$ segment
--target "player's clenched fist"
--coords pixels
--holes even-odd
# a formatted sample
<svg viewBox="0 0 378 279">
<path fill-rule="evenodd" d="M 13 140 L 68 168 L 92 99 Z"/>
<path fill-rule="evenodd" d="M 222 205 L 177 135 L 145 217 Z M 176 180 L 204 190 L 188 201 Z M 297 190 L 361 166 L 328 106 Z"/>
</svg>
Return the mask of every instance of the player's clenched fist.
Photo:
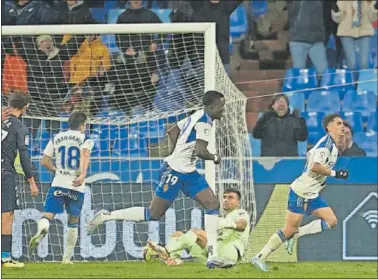
<svg viewBox="0 0 378 279">
<path fill-rule="evenodd" d="M 219 155 L 215 154 L 214 155 L 214 160 L 213 160 L 215 164 L 220 164 L 221 160 L 221 157 Z"/>
<path fill-rule="evenodd" d="M 348 179 L 349 175 L 349 171 L 345 170 L 337 170 L 339 171 L 335 171 L 335 177 L 339 179 Z"/>
</svg>

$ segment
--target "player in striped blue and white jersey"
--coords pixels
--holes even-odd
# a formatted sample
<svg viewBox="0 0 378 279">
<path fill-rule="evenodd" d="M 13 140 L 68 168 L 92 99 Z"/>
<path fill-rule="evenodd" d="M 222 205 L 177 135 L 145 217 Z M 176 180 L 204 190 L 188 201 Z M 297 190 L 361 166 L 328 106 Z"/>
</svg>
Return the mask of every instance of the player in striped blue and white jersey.
<svg viewBox="0 0 378 279">
<path fill-rule="evenodd" d="M 307 154 L 307 162 L 303 174 L 296 179 L 291 185 L 288 200 L 288 206 L 286 216 L 286 223 L 284 227 L 272 236 L 268 242 L 264 247 L 252 260 L 252 264 L 262 271 L 268 271 L 265 262 L 266 258 L 284 242 L 289 253 L 292 254 L 294 240 L 302 236 L 310 234 L 315 234 L 334 227 L 337 223 L 337 219 L 332 209 L 322 198 L 319 194 L 324 188 L 326 178 L 330 176 L 342 179 L 347 179 L 349 175 L 348 171 L 344 170 L 340 170 L 336 171 L 332 169 L 336 163 L 338 155 L 338 146 L 344 135 L 344 122 L 338 114 L 330 114 L 323 119 L 323 125 L 327 135 L 320 139 L 317 143 Z M 300 227 L 304 214 L 309 215 L 311 214 L 319 218 L 304 226 Z"/>
<path fill-rule="evenodd" d="M 175 147 L 173 153 L 164 160 L 158 181 L 155 187 L 155 194 L 148 208 L 142 207 L 135 207 L 118 210 L 110 212 L 103 210 L 99 211 L 92 220 L 88 223 L 88 233 L 92 233 L 98 226 L 109 220 L 124 220 L 140 222 L 142 221 L 159 220 L 175 200 L 180 190 L 187 196 L 197 201 L 205 210 L 205 228 L 209 249 L 207 266 L 210 268 L 219 267 L 221 268 L 230 264 L 227 260 L 218 257 L 217 248 L 217 233 L 219 209 L 220 205 L 218 199 L 203 176 L 197 171 L 195 165 L 198 158 L 205 160 L 213 161 L 216 165 L 220 163 L 220 155 L 209 153 L 208 144 L 212 141 L 211 137 L 213 126 L 213 121 L 221 118 L 224 110 L 225 102 L 224 96 L 220 92 L 214 91 L 207 91 L 202 99 L 203 109 L 198 110 L 188 117 L 180 121 L 172 128 L 168 132 L 169 137 Z"/>
</svg>

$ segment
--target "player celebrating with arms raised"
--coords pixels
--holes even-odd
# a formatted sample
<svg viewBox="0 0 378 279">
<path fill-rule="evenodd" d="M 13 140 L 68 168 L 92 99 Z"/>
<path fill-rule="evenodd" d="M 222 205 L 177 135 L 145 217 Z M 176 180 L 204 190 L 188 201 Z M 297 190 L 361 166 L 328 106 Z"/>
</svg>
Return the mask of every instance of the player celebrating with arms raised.
<svg viewBox="0 0 378 279">
<path fill-rule="evenodd" d="M 19 151 L 20 161 L 24 174 L 30 185 L 30 191 L 33 196 L 37 196 L 39 191 L 32 173 L 32 165 L 28 153 L 27 147 L 29 143 L 28 129 L 19 119 L 26 111 L 30 101 L 30 97 L 21 93 L 13 95 L 10 101 L 10 110 L 5 114 L 2 113 L 2 118 L 8 117 L 8 119 L 2 119 L 2 142 L 1 155 L 2 159 L 1 172 L 1 209 L 2 215 L 1 240 L 2 256 L 1 267 L 14 267 L 19 268 L 24 267 L 24 263 L 17 262 L 11 259 L 12 233 L 14 210 L 18 208 L 18 203 L 16 185 L 16 171 L 14 165 L 17 154 Z"/>
<path fill-rule="evenodd" d="M 268 271 L 265 262 L 266 258 L 284 242 L 288 240 L 287 249 L 290 251 L 293 244 L 293 239 L 309 234 L 315 234 L 335 227 L 337 223 L 337 219 L 333 211 L 329 206 L 318 194 L 324 189 L 326 178 L 330 176 L 342 179 L 347 179 L 349 175 L 348 171 L 344 170 L 332 170 L 337 160 L 339 143 L 344 134 L 344 126 L 343 121 L 338 114 L 333 114 L 326 116 L 323 120 L 323 125 L 327 133 L 307 154 L 307 161 L 304 173 L 291 184 L 288 200 L 288 207 L 285 226 L 271 237 L 265 246 L 251 261 L 257 268 L 263 271 Z M 308 215 L 312 214 L 319 218 L 304 226 L 300 227 L 301 222 L 304 214 Z"/>
<path fill-rule="evenodd" d="M 66 245 L 64 252 L 62 263 L 67 264 L 72 263 L 71 259 L 78 236 L 78 224 L 80 215 L 84 200 L 84 191 L 85 185 L 84 181 L 90 161 L 90 153 L 93 146 L 93 141 L 85 136 L 85 129 L 86 115 L 81 112 L 74 112 L 69 118 L 69 130 L 59 133 L 49 142 L 44 151 L 44 154 L 41 160 L 42 165 L 55 174 L 53 181 L 46 198 L 43 216 L 38 223 L 38 229 L 36 234 L 31 240 L 29 244 L 30 249 L 36 248 L 48 232 L 50 224 L 56 214 L 63 213 L 64 207 L 68 214 L 68 231 Z M 56 166 L 51 161 L 55 156 Z"/>
<path fill-rule="evenodd" d="M 92 233 L 97 226 L 109 220 L 123 220 L 140 222 L 141 221 L 159 220 L 174 201 L 181 189 L 185 195 L 197 201 L 205 210 L 205 228 L 207 235 L 209 250 L 208 267 L 221 267 L 224 263 L 224 259 L 218 258 L 216 243 L 219 208 L 219 201 L 205 179 L 199 173 L 196 169 L 195 165 L 197 157 L 206 160 L 211 160 L 216 164 L 220 164 L 220 156 L 209 152 L 207 148 L 208 144 L 211 139 L 212 124 L 215 119 L 220 119 L 224 111 L 225 101 L 223 94 L 216 91 L 206 91 L 202 101 L 205 108 L 195 112 L 190 116 L 178 122 L 173 128 L 167 132 L 175 147 L 172 154 L 165 159 L 160 172 L 160 177 L 155 189 L 155 194 L 148 208 L 142 207 L 135 207 L 118 210 L 111 212 L 104 210 L 99 211 L 92 220 L 88 223 L 88 233 Z"/>
<path fill-rule="evenodd" d="M 250 230 L 250 218 L 247 212 L 240 208 L 241 193 L 236 189 L 232 188 L 228 188 L 223 193 L 223 200 L 222 204 L 225 212 L 225 218 L 219 218 L 218 225 L 218 230 L 217 243 L 220 257 L 228 260 L 222 267 L 226 268 L 231 267 L 241 260 L 247 247 Z M 183 250 L 188 251 L 189 255 L 199 261 L 206 260 L 207 254 L 207 239 L 206 232 L 200 229 L 190 229 L 187 233 L 177 232 L 173 234 L 165 247 L 159 245 L 150 240 L 144 251 L 145 259 L 148 261 L 150 257 L 154 255 L 153 251 L 157 253 L 160 259 L 168 265 L 178 265 L 184 263 L 180 260 Z"/>
</svg>

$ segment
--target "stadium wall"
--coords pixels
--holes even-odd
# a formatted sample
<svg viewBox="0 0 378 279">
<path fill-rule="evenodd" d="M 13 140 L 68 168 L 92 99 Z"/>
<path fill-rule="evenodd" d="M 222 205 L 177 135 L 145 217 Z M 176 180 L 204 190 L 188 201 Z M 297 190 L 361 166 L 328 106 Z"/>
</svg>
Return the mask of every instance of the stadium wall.
<svg viewBox="0 0 378 279">
<path fill-rule="evenodd" d="M 127 161 L 107 162 L 98 165 L 92 164 L 92 171 L 89 175 L 81 221 L 79 241 L 75 251 L 75 260 L 114 260 L 139 259 L 142 254 L 141 242 L 147 241 L 147 237 L 154 240 L 164 242 L 169 234 L 177 230 L 187 230 L 191 227 L 201 227 L 203 222 L 203 212 L 197 208 L 193 209 L 194 202 L 188 199 L 177 201 L 160 223 L 156 222 L 134 225 L 128 222 L 109 222 L 101 234 L 91 237 L 86 235 L 86 224 L 96 210 L 104 207 L 109 210 L 119 209 L 125 206 L 147 206 L 152 196 L 152 184 L 154 173 L 149 177 L 146 172 L 151 173 L 151 168 L 159 170 L 160 160 L 156 160 L 145 170 L 143 164 Z M 351 179 L 358 182 L 351 184 L 330 184 L 322 194 L 335 211 L 338 218 L 338 225 L 335 229 L 316 235 L 304 237 L 298 240 L 294 256 L 289 256 L 282 246 L 272 255 L 271 260 L 288 262 L 303 261 L 347 260 L 377 260 L 377 218 L 378 206 L 377 183 L 377 162 L 375 158 L 344 158 L 339 160 L 339 167 L 349 167 Z M 289 176 L 296 177 L 303 169 L 304 159 L 288 159 L 272 161 L 268 159 L 257 159 L 254 163 L 254 173 L 257 180 L 263 180 L 255 183 L 258 223 L 251 236 L 251 253 L 257 252 L 277 229 L 283 224 L 287 202 L 287 195 L 289 187 Z M 31 259 L 26 247 L 27 239 L 36 229 L 36 221 L 40 218 L 45 196 L 51 180 L 46 175 L 42 175 L 40 183 L 43 195 L 34 199 L 28 194 L 19 196 L 21 208 L 15 214 L 12 256 L 20 260 Z M 62 225 L 67 221 L 67 216 L 63 214 L 57 217 L 56 226 L 52 226 L 48 242 L 38 247 L 37 256 L 31 260 L 61 260 L 65 230 Z M 123 171 L 114 173 L 116 164 Z M 304 223 L 308 222 L 313 218 L 305 216 Z M 128 170 L 141 170 L 122 175 Z M 275 181 L 281 177 L 280 183 Z"/>
</svg>

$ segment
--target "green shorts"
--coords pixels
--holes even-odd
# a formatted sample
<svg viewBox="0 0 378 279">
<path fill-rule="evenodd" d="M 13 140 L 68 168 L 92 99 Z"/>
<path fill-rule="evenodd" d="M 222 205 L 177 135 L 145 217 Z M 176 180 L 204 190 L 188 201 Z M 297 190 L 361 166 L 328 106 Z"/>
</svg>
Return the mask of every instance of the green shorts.
<svg viewBox="0 0 378 279">
<path fill-rule="evenodd" d="M 239 259 L 239 253 L 238 249 L 234 246 L 232 242 L 227 243 L 221 242 L 223 241 L 219 241 L 217 242 L 218 246 L 218 253 L 219 257 L 231 260 L 232 261 L 236 264 Z"/>
</svg>

